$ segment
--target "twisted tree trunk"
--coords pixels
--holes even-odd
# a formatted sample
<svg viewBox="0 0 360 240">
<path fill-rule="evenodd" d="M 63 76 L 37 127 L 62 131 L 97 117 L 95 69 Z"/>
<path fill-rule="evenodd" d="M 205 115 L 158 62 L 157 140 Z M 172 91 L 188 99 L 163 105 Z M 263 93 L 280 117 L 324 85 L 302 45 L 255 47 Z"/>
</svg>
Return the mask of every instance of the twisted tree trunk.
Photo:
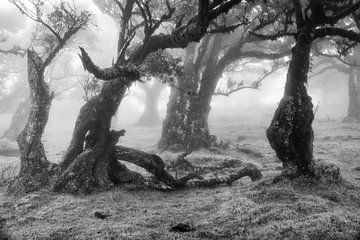
<svg viewBox="0 0 360 240">
<path fill-rule="evenodd" d="M 126 79 L 122 78 L 109 81 L 105 83 L 99 95 L 90 99 L 81 109 L 76 122 L 71 142 L 60 165 L 61 173 L 57 179 L 53 187 L 53 191 L 76 192 L 90 192 L 96 189 L 106 189 L 113 185 L 108 173 L 108 166 L 110 162 L 110 156 L 115 144 L 120 136 L 124 134 L 124 131 L 110 131 L 111 118 L 115 113 L 126 91 L 126 87 L 129 83 Z"/>
<path fill-rule="evenodd" d="M 283 163 L 285 175 L 295 176 L 299 174 L 307 174 L 314 175 L 313 144 L 313 132 L 311 124 L 314 118 L 313 107 L 310 96 L 307 93 L 306 85 L 307 81 L 307 76 L 309 69 L 309 59 L 312 40 L 311 33 L 312 29 L 305 27 L 299 31 L 296 44 L 292 51 L 292 59 L 289 66 L 286 82 L 284 95 L 277 109 L 270 125 L 266 133 L 271 146 L 275 151 L 277 156 Z"/>
<path fill-rule="evenodd" d="M 7 139 L 11 141 L 15 141 L 17 137 L 26 124 L 27 117 L 29 116 L 30 110 L 30 99 L 26 98 L 24 101 L 20 102 L 15 111 L 11 119 L 11 122 L 9 128 L 5 131 L 3 136 L 1 137 Z"/>
<path fill-rule="evenodd" d="M 20 163 L 20 172 L 16 180 L 8 187 L 11 192 L 27 192 L 35 190 L 49 183 L 52 172 L 52 165 L 46 158 L 44 147 L 41 141 L 45 126 L 48 120 L 50 107 L 54 94 L 50 93 L 48 85 L 44 80 L 44 72 L 40 70 L 43 64 L 42 61 L 35 51 L 28 50 L 27 54 L 28 62 L 28 80 L 30 88 L 30 97 L 31 101 L 30 106 L 30 113 L 26 124 L 24 128 L 17 138 L 19 149 L 21 154 Z"/>
</svg>

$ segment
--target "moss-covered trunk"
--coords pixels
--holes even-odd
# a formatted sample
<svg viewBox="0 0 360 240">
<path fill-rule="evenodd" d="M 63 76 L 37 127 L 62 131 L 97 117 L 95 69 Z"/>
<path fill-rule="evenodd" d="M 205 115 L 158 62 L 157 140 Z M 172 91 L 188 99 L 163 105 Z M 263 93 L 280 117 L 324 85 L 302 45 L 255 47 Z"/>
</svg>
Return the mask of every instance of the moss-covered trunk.
<svg viewBox="0 0 360 240">
<path fill-rule="evenodd" d="M 222 35 L 216 35 L 213 39 L 212 43 L 209 48 L 208 56 L 204 58 L 208 46 L 208 42 L 200 46 L 198 52 L 198 56 L 194 62 L 190 53 L 195 51 L 188 48 L 187 55 L 187 60 L 188 64 L 186 64 L 188 71 L 192 71 L 191 79 L 180 79 L 180 88 L 195 93 L 182 98 L 180 90 L 177 95 L 171 96 L 168 106 L 168 113 L 164 122 L 163 131 L 160 143 L 160 148 L 175 151 L 190 151 L 197 150 L 201 148 L 208 148 L 216 142 L 216 137 L 209 134 L 208 117 L 211 109 L 210 104 L 218 82 L 223 71 L 216 68 L 221 47 Z M 200 62 L 204 62 L 205 69 Z M 199 60 L 199 56 L 202 56 L 201 61 Z M 202 48 L 204 48 L 202 53 Z"/>
<path fill-rule="evenodd" d="M 105 189 L 111 186 L 112 182 L 108 174 L 108 166 L 111 158 L 110 157 L 114 146 L 120 136 L 125 133 L 122 131 L 110 131 L 111 118 L 115 113 L 124 95 L 129 83 L 123 79 L 115 79 L 105 83 L 99 95 L 90 99 L 81 109 L 76 122 L 71 142 L 60 165 L 61 173 L 57 179 L 53 187 L 53 191 L 76 192 L 90 192 L 96 189 Z"/>
<path fill-rule="evenodd" d="M 311 29 L 305 27 L 299 31 L 296 44 L 292 51 L 292 59 L 289 66 L 286 82 L 284 96 L 283 96 L 272 120 L 271 124 L 267 130 L 267 137 L 270 143 L 271 147 L 275 150 L 278 157 L 283 163 L 285 174 L 295 175 L 300 174 L 314 174 L 313 145 L 313 136 L 312 123 L 314 118 L 313 107 L 310 96 L 308 95 L 306 87 L 308 70 L 309 70 L 309 59 L 312 40 L 311 35 Z"/>
<path fill-rule="evenodd" d="M 158 144 L 159 148 L 163 150 L 177 151 L 181 151 L 185 149 L 183 145 L 183 135 L 185 126 L 186 112 L 186 105 L 188 100 L 190 96 L 186 92 L 181 90 L 184 85 L 185 81 L 179 81 L 180 90 L 176 88 L 171 88 L 171 91 L 168 104 L 167 105 L 167 110 L 165 118 L 163 122 L 162 132 L 160 140 Z"/>
<path fill-rule="evenodd" d="M 51 175 L 51 166 L 46 157 L 44 147 L 41 141 L 45 126 L 48 120 L 51 103 L 54 95 L 50 93 L 49 88 L 44 79 L 44 73 L 40 70 L 43 63 L 35 51 L 28 50 L 27 56 L 28 60 L 28 80 L 30 88 L 30 113 L 26 124 L 24 128 L 17 138 L 19 149 L 21 154 L 20 163 L 20 171 L 18 177 L 10 186 L 10 191 L 15 192 L 27 192 L 35 190 L 49 183 Z"/>
</svg>

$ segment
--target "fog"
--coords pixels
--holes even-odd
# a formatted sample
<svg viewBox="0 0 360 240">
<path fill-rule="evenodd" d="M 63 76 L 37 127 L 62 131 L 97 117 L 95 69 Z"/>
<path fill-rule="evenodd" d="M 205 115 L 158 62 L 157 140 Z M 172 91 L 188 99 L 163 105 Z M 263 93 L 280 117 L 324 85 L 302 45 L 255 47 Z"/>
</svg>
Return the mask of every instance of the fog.
<svg viewBox="0 0 360 240">
<path fill-rule="evenodd" d="M 360 6 L 356 1 L 284 1 L 243 1 L 57 0 L 0 0 L 0 239 L 270 239 L 359 239 L 360 205 L 360 133 L 360 47 L 356 45 L 359 38 L 360 14 L 355 12 Z"/>
<path fill-rule="evenodd" d="M 281 69 L 273 73 L 262 82 L 259 89 L 244 89 L 236 92 L 229 96 L 213 96 L 211 104 L 211 110 L 209 118 L 210 130 L 215 125 L 225 124 L 229 122 L 249 122 L 257 121 L 266 129 L 282 96 L 287 72 L 287 65 Z M 75 2 L 80 9 L 86 9 L 92 13 L 91 25 L 86 29 L 78 33 L 69 45 L 70 49 L 60 55 L 49 68 L 53 71 L 52 75 L 58 77 L 68 74 L 86 74 L 77 55 L 79 51 L 77 45 L 83 46 L 89 53 L 95 62 L 101 67 L 108 67 L 116 56 L 118 24 L 110 17 L 99 10 L 96 5 L 84 0 Z M 340 120 L 346 116 L 348 102 L 347 83 L 347 76 L 334 70 L 330 70 L 309 80 L 309 92 L 312 97 L 314 106 L 317 110 L 315 116 L 317 120 L 333 119 Z M 84 93 L 81 88 L 77 77 L 69 77 L 65 79 L 51 81 L 51 89 L 56 93 L 63 89 L 71 88 L 57 96 L 52 104 L 49 121 L 46 130 L 45 135 L 62 125 L 61 129 L 66 131 L 63 139 L 70 141 L 71 134 L 78 112 L 84 103 L 83 99 Z M 25 48 L 30 47 L 30 40 L 36 24 L 21 14 L 13 5 L 6 1 L 0 1 L 0 28 L 7 40 L 0 44 L 1 49 L 9 49 L 16 45 Z M 122 128 L 134 125 L 144 111 L 145 96 L 136 82 L 129 90 L 127 95 L 122 102 L 117 113 L 117 118 L 113 120 L 113 125 Z M 255 81 L 262 74 L 267 61 L 251 72 L 241 71 L 230 76 L 236 82 L 244 81 L 249 84 Z M 11 92 L 18 82 L 24 81 L 25 74 L 10 74 L 5 78 L 1 79 L 3 91 Z M 171 87 L 167 85 L 161 93 L 158 103 L 159 114 L 161 119 L 165 118 L 166 109 Z M 11 115 L 15 110 L 14 106 L 10 109 L 6 109 L 2 115 L 1 133 L 10 125 Z M 19 56 L 13 62 L 21 63 L 20 69 L 26 69 L 25 61 Z M 220 87 L 226 84 L 226 79 L 229 75 L 223 76 L 218 85 Z M 183 56 L 185 50 L 177 50 L 175 57 Z M 161 131 L 161 122 L 156 126 L 159 136 Z M 1 67 L 6 68 L 6 64 Z"/>
</svg>

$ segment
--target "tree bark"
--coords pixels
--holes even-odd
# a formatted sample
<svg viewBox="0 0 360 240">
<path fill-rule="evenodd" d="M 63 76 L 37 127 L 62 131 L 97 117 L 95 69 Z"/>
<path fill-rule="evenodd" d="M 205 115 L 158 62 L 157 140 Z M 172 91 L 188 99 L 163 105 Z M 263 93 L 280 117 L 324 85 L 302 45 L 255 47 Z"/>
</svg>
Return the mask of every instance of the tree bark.
<svg viewBox="0 0 360 240">
<path fill-rule="evenodd" d="M 270 125 L 266 133 L 271 146 L 275 151 L 277 156 L 283 163 L 285 175 L 290 175 L 307 174 L 314 175 L 313 144 L 313 132 L 311 124 L 314 118 L 313 107 L 310 96 L 307 93 L 306 85 L 307 81 L 307 76 L 309 69 L 309 61 L 312 39 L 311 34 L 312 28 L 304 27 L 299 31 L 296 44 L 292 51 L 292 59 L 289 66 L 286 82 L 284 95 L 277 109 Z"/>
<path fill-rule="evenodd" d="M 187 110 L 189 107 L 190 92 L 197 88 L 198 84 L 195 73 L 198 69 L 194 69 L 193 63 L 195 54 L 196 43 L 190 43 L 186 49 L 186 53 L 184 62 L 184 66 L 187 73 L 182 76 L 178 76 L 177 86 L 172 88 L 171 89 L 169 100 L 167 106 L 167 110 L 165 118 L 163 122 L 162 132 L 160 140 L 158 146 L 161 150 L 180 151 L 186 150 L 187 147 L 184 145 L 183 138 L 186 131 L 185 121 L 186 121 Z"/>
<path fill-rule="evenodd" d="M 20 172 L 16 180 L 8 187 L 11 192 L 27 192 L 35 190 L 49 183 L 52 172 L 52 165 L 46 158 L 44 147 L 41 141 L 45 126 L 48 120 L 50 107 L 54 94 L 50 93 L 48 85 L 44 80 L 44 73 L 40 70 L 43 64 L 42 61 L 35 51 L 28 50 L 27 54 L 28 62 L 28 80 L 30 88 L 30 113 L 26 124 L 24 128 L 17 138 L 19 149 L 21 154 L 20 163 Z"/>
<path fill-rule="evenodd" d="M 9 128 L 5 131 L 3 136 L 1 137 L 11 141 L 15 141 L 17 137 L 26 124 L 26 121 L 30 113 L 30 99 L 26 98 L 24 101 L 20 102 L 11 118 L 11 122 Z"/>
<path fill-rule="evenodd" d="M 160 140 L 158 144 L 158 147 L 163 150 L 168 150 L 178 152 L 176 151 L 181 151 L 187 148 L 183 143 L 182 139 L 185 132 L 184 128 L 186 128 L 184 124 L 186 117 L 186 105 L 189 98 L 188 93 L 176 88 L 171 88 L 171 91 L 168 104 L 167 105 L 167 111 L 166 116 L 163 122 L 162 132 Z M 182 80 L 179 81 L 179 89 L 186 82 Z"/>
<path fill-rule="evenodd" d="M 113 185 L 108 173 L 108 166 L 110 162 L 110 156 L 114 146 L 120 136 L 124 134 L 123 130 L 118 132 L 114 131 L 110 132 L 111 118 L 115 113 L 125 93 L 128 82 L 123 79 L 115 79 L 105 83 L 100 94 L 90 99 L 81 109 L 76 122 L 71 142 L 60 164 L 61 173 L 53 186 L 53 190 L 59 192 L 90 192 L 96 189 L 106 189 Z"/>
<path fill-rule="evenodd" d="M 192 72 L 191 79 L 182 78 L 180 88 L 188 89 L 192 92 L 196 92 L 196 94 L 187 95 L 183 95 L 178 91 L 174 90 L 174 95 L 170 98 L 168 106 L 168 113 L 164 122 L 162 135 L 159 146 L 162 150 L 181 151 L 190 151 L 197 150 L 201 148 L 207 148 L 216 143 L 216 137 L 209 134 L 208 118 L 211 108 L 210 103 L 217 84 L 221 76 L 222 71 L 216 71 L 216 65 L 218 61 L 218 57 L 221 47 L 222 36 L 218 34 L 214 38 L 213 42 L 210 49 L 207 54 L 208 42 L 204 43 L 199 47 L 198 54 L 196 61 L 193 61 L 193 53 L 196 49 L 187 49 L 187 56 L 189 55 L 186 66 L 188 71 Z M 206 60 L 205 68 L 200 75 L 203 66 L 201 62 L 205 60 L 205 55 L 210 55 Z M 209 41 L 207 38 L 202 41 Z"/>
<path fill-rule="evenodd" d="M 360 122 L 360 67 L 354 66 L 350 66 L 349 69 L 348 89 L 349 97 L 349 103 L 347 115 L 344 119 L 343 121 L 346 122 Z M 358 59 L 360 56 L 360 50 L 357 46 L 356 48 L 355 46 L 353 60 L 354 64 L 358 64 L 359 63 Z"/>
<path fill-rule="evenodd" d="M 203 179 L 200 175 L 195 172 L 190 173 L 182 178 L 176 179 L 165 170 L 165 164 L 161 158 L 155 154 L 151 154 L 147 153 L 137 150 L 120 146 L 116 146 L 113 156 L 114 159 L 126 161 L 137 165 L 143 168 L 154 175 L 156 179 L 161 181 L 171 188 L 178 189 L 188 187 L 208 187 L 215 186 L 221 184 L 226 184 L 231 185 L 235 181 L 241 178 L 246 176 L 250 177 L 252 181 L 256 181 L 262 178 L 262 175 L 258 168 L 252 164 L 248 164 L 237 172 L 220 178 Z M 155 185 L 151 183 L 151 180 L 149 181 L 144 180 L 143 183 L 152 187 Z"/>
<path fill-rule="evenodd" d="M 353 122 L 360 121 L 360 89 L 358 85 L 359 84 L 358 80 L 359 74 L 358 75 L 357 70 L 355 67 L 351 66 L 349 70 L 348 87 L 349 99 L 349 103 L 347 115 L 343 121 L 346 122 Z"/>
</svg>

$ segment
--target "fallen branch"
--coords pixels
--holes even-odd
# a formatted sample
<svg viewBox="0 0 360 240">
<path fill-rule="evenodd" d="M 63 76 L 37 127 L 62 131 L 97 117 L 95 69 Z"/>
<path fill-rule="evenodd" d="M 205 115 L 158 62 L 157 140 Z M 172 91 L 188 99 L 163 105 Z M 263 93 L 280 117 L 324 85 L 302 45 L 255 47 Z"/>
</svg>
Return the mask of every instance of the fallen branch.
<svg viewBox="0 0 360 240">
<path fill-rule="evenodd" d="M 237 173 L 222 177 L 217 178 L 205 179 L 197 173 L 193 172 L 179 179 L 176 179 L 165 170 L 165 164 L 161 158 L 155 154 L 151 154 L 141 151 L 121 146 L 115 146 L 115 150 L 112 156 L 116 159 L 132 163 L 143 168 L 154 175 L 156 179 L 162 182 L 170 187 L 174 189 L 189 187 L 210 187 L 222 184 L 226 184 L 230 185 L 237 180 L 241 178 L 246 176 L 250 177 L 253 182 L 262 178 L 262 175 L 260 171 L 256 166 L 252 164 L 248 164 L 242 169 L 237 172 Z"/>
<path fill-rule="evenodd" d="M 242 169 L 237 172 L 237 173 L 222 177 L 209 179 L 206 179 L 198 181 L 193 181 L 189 182 L 186 184 L 187 186 L 200 187 L 210 187 L 222 184 L 232 185 L 233 183 L 234 182 L 241 178 L 246 176 L 250 177 L 253 182 L 258 180 L 262 178 L 262 175 L 259 169 L 254 165 L 249 163 Z"/>
</svg>

